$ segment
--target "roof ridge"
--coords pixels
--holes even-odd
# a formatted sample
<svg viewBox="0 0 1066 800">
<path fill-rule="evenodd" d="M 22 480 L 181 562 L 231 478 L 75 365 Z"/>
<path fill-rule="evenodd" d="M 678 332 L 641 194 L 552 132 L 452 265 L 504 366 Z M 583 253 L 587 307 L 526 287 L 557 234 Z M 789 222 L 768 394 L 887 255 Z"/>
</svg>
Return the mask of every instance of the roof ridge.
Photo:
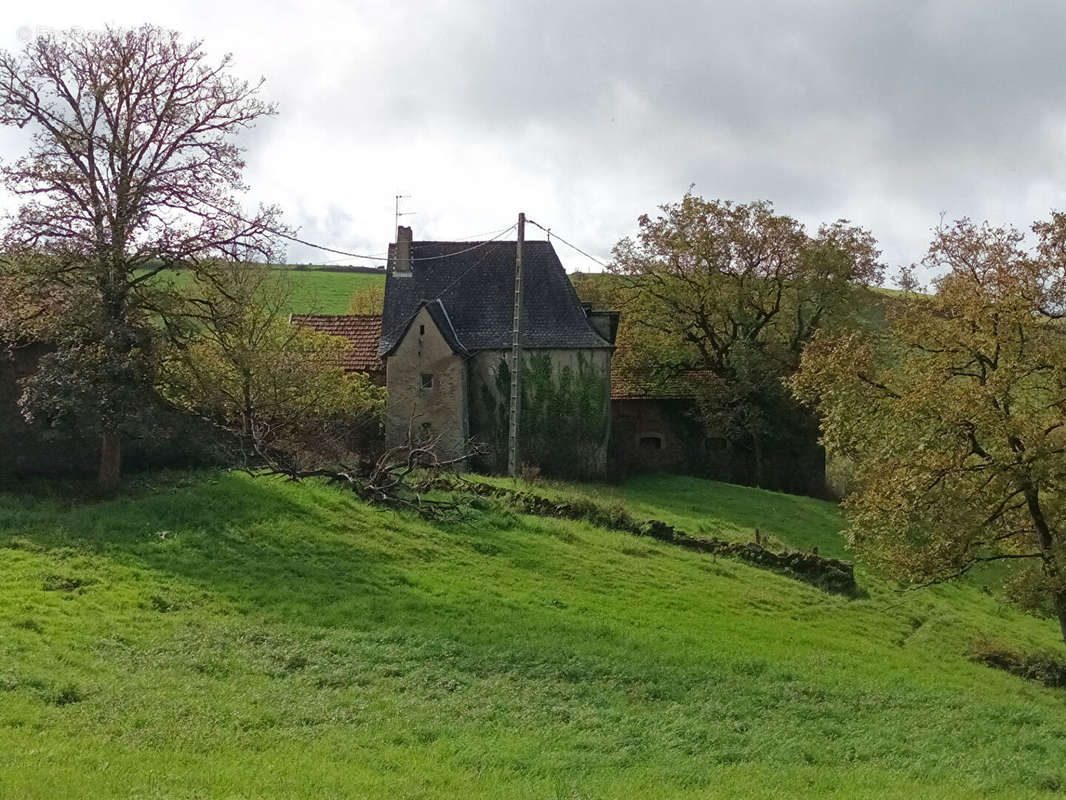
<svg viewBox="0 0 1066 800">
<path fill-rule="evenodd" d="M 292 319 L 354 319 L 365 318 L 380 319 L 383 314 L 322 314 L 292 313 Z"/>
<path fill-rule="evenodd" d="M 472 352 L 510 348 L 513 336 L 515 241 L 489 240 L 484 247 L 450 257 L 453 251 L 473 248 L 473 243 L 426 240 L 412 242 L 412 272 L 400 275 L 390 272 L 386 279 L 382 343 L 379 351 L 383 356 L 402 338 L 414 313 L 425 300 L 441 300 L 432 306 L 443 327 L 452 329 L 457 346 Z M 524 270 L 522 342 L 523 348 L 608 349 L 612 346 L 599 335 L 589 320 L 550 240 L 532 240 L 526 244 L 528 262 Z"/>
</svg>

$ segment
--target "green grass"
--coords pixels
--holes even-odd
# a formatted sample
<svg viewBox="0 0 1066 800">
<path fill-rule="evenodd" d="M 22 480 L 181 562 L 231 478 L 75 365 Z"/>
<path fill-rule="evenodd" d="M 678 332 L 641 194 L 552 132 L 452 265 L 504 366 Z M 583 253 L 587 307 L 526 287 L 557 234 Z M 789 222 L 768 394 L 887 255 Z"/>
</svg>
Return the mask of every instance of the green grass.
<svg viewBox="0 0 1066 800">
<path fill-rule="evenodd" d="M 795 549 L 813 550 L 830 557 L 847 558 L 839 531 L 841 522 L 838 509 L 834 505 L 814 499 L 678 475 L 649 474 L 635 477 L 621 485 L 593 484 L 572 484 L 548 481 L 522 487 L 550 497 L 585 496 L 602 503 L 624 505 L 637 518 L 658 519 L 691 534 L 701 534 L 734 541 L 753 542 L 756 528 Z M 509 479 L 494 477 L 478 477 L 482 481 L 503 486 L 513 485 Z"/>
<path fill-rule="evenodd" d="M 384 283 L 384 275 L 365 273 L 332 272 L 322 269 L 311 268 L 303 270 L 288 270 L 292 281 L 291 313 L 344 314 L 348 312 L 350 298 L 353 293 L 372 285 Z M 192 273 L 183 270 L 161 272 L 160 280 L 166 280 L 177 286 L 182 286 L 192 280 Z"/>
<path fill-rule="evenodd" d="M 1054 626 L 1010 610 L 973 586 L 943 587 L 901 596 L 867 574 L 868 599 L 847 600 L 771 573 L 579 523 L 484 511 L 459 524 L 440 525 L 370 508 L 335 489 L 232 474 L 200 473 L 144 476 L 119 500 L 86 504 L 44 494 L 0 497 L 0 797 L 448 798 L 453 797 L 583 798 L 1048 796 L 1066 784 L 1066 695 L 970 662 L 966 653 L 981 633 L 1022 647 L 1054 646 Z M 649 477 L 614 490 L 613 500 L 694 529 L 699 523 L 743 536 L 754 523 L 797 546 L 838 547 L 839 518 L 830 504 L 687 479 Z"/>
<path fill-rule="evenodd" d="M 384 276 L 364 273 L 344 273 L 309 270 L 292 273 L 292 313 L 343 314 L 348 312 L 350 297 L 354 292 L 372 285 L 384 283 Z"/>
</svg>

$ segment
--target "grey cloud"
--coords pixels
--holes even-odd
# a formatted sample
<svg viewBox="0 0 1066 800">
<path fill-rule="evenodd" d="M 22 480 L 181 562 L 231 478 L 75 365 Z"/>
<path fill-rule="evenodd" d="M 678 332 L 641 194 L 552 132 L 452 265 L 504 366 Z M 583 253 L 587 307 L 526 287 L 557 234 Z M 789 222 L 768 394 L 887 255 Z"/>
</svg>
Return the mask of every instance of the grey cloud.
<svg viewBox="0 0 1066 800">
<path fill-rule="evenodd" d="M 810 225 L 845 215 L 873 229 L 893 264 L 918 260 L 941 211 L 1026 225 L 1055 205 L 1066 205 L 1066 82 L 1060 43 L 1066 30 L 1066 4 L 1041 0 L 1017 2 L 943 0 L 857 3 L 843 0 L 724 2 L 569 1 L 502 3 L 449 0 L 400 3 L 325 1 L 315 6 L 188 3 L 160 21 L 202 37 L 213 52 L 232 48 L 238 65 L 265 76 L 282 113 L 249 136 L 249 179 L 263 199 L 280 202 L 294 224 L 331 244 L 378 253 L 390 235 L 392 194 L 414 192 L 416 234 L 448 237 L 490 228 L 524 207 L 600 256 L 635 227 L 635 216 L 679 197 L 691 182 L 705 197 L 767 198 Z M 103 9 L 102 17 L 128 24 L 143 12 Z M 326 258 L 294 247 L 293 259 Z M 564 253 L 573 268 L 588 263 Z"/>
</svg>

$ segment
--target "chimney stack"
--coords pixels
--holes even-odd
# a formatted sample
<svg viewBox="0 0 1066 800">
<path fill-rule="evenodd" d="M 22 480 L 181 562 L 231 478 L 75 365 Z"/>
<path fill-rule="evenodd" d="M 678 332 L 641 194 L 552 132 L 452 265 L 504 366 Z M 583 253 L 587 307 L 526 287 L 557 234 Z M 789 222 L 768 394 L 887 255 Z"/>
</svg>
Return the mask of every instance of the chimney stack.
<svg viewBox="0 0 1066 800">
<path fill-rule="evenodd" d="M 411 250 L 413 234 L 410 226 L 398 226 L 396 240 L 394 261 L 391 266 L 393 277 L 411 277 Z"/>
</svg>

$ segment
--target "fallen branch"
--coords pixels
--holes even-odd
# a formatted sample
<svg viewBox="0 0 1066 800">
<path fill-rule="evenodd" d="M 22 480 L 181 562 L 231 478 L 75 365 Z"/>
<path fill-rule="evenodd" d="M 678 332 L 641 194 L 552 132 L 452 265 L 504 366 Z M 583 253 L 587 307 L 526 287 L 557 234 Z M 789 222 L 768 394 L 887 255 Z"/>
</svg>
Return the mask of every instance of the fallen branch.
<svg viewBox="0 0 1066 800">
<path fill-rule="evenodd" d="M 266 447 L 254 441 L 255 452 L 259 456 L 260 474 L 282 475 L 294 481 L 314 478 L 323 479 L 329 483 L 344 486 L 368 503 L 396 508 L 412 510 L 429 519 L 444 519 L 460 511 L 460 504 L 444 500 L 425 498 L 426 490 L 410 483 L 410 477 L 417 469 L 438 477 L 442 471 L 464 462 L 478 451 L 472 445 L 460 455 L 441 458 L 439 451 L 439 436 L 422 440 L 411 441 L 386 449 L 376 460 L 353 465 L 340 463 L 310 468 L 304 466 L 300 459 L 278 449 Z"/>
</svg>

